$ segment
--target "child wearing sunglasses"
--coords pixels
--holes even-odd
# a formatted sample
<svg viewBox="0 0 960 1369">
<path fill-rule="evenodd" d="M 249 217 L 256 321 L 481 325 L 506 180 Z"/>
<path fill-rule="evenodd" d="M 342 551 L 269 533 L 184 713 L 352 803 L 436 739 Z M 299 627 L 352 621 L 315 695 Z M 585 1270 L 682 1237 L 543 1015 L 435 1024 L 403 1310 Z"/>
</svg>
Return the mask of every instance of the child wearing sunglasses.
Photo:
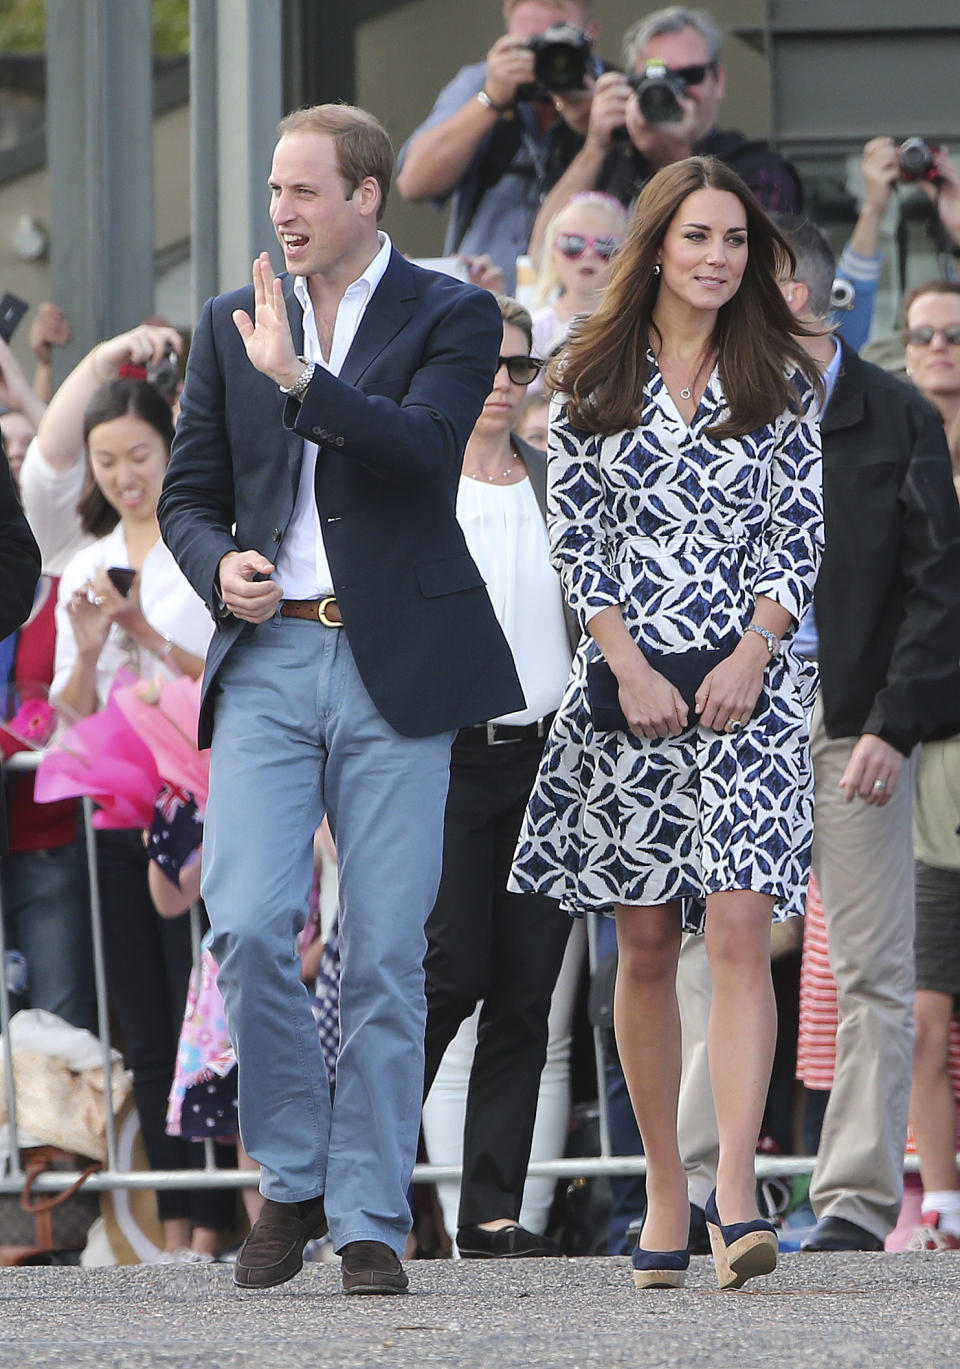
<svg viewBox="0 0 960 1369">
<path fill-rule="evenodd" d="M 589 192 L 574 196 L 554 217 L 548 228 L 544 255 L 538 281 L 533 318 L 533 353 L 545 358 L 564 340 L 573 317 L 593 313 L 609 280 L 613 261 L 621 246 L 629 216 L 622 204 L 612 196 Z"/>
</svg>

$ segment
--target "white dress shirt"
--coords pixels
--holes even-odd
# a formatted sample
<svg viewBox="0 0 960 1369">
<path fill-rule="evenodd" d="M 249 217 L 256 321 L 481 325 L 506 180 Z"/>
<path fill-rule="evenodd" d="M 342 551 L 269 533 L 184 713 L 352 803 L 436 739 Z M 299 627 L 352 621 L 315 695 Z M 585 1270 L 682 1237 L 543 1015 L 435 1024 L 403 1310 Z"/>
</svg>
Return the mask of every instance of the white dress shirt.
<svg viewBox="0 0 960 1369">
<path fill-rule="evenodd" d="M 299 484 L 293 512 L 277 556 L 275 577 L 286 599 L 316 599 L 333 593 L 334 588 L 323 540 L 315 493 L 315 472 L 318 450 L 316 443 L 304 439 Z M 314 309 L 306 277 L 296 277 L 294 293 L 303 310 L 304 357 L 335 375 L 339 375 L 367 307 L 387 268 L 392 248 L 389 236 L 380 232 L 380 250 L 360 277 L 348 286 L 338 306 L 329 359 L 322 356 Z"/>
</svg>

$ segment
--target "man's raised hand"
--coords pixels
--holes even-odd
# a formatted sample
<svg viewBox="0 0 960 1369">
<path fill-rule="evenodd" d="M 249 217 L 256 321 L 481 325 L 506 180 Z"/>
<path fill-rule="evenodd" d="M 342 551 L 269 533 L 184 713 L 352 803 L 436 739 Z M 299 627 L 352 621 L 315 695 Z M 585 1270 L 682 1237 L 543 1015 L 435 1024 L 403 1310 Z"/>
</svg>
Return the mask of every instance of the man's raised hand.
<svg viewBox="0 0 960 1369">
<path fill-rule="evenodd" d="M 232 318 L 243 341 L 248 357 L 255 368 L 283 387 L 291 387 L 304 369 L 295 350 L 286 311 L 281 282 L 275 275 L 267 252 L 263 252 L 254 260 L 252 273 L 254 290 L 254 320 L 243 310 L 234 311 Z"/>
</svg>

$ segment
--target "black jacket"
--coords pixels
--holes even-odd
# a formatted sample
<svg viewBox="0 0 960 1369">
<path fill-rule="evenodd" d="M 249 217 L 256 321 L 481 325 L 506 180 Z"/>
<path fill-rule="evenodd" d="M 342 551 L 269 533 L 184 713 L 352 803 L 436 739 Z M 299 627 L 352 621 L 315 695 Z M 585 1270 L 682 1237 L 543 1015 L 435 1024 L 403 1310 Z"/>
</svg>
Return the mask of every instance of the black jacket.
<svg viewBox="0 0 960 1369">
<path fill-rule="evenodd" d="M 819 637 L 821 688 L 826 731 L 831 738 L 876 734 L 907 755 L 917 742 L 960 732 L 960 508 L 952 480 L 949 454 L 940 417 L 919 393 L 843 345 L 842 368 L 822 422 L 825 548 L 813 604 Z"/>
<path fill-rule="evenodd" d="M 739 131 L 713 129 L 694 149 L 695 155 L 714 156 L 739 175 L 767 211 L 794 214 L 801 212 L 803 205 L 803 186 L 795 167 L 762 141 L 748 140 Z M 656 169 L 629 141 L 617 141 L 606 158 L 596 188 L 613 195 L 629 207 Z"/>
</svg>

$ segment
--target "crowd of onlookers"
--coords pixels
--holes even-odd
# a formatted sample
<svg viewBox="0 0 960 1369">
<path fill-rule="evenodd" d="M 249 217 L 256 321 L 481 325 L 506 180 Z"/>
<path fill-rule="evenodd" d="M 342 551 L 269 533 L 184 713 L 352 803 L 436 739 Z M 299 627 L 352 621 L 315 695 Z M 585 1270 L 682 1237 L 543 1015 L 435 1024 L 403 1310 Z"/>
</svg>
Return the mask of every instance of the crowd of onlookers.
<svg viewBox="0 0 960 1369">
<path fill-rule="evenodd" d="M 925 500 L 923 480 L 945 439 L 960 490 L 960 279 L 918 281 L 902 303 L 901 351 L 892 364 L 932 406 L 934 433 L 914 409 L 865 429 L 856 394 L 831 396 L 823 427 L 855 468 L 826 536 L 855 543 L 866 526 L 888 530 L 890 545 L 863 544 L 861 563 L 833 571 L 830 591 L 869 618 L 872 579 L 883 659 L 866 661 L 833 644 L 842 629 L 821 589 L 798 648 L 820 663 L 826 698 L 845 701 L 822 726 L 818 786 L 841 786 L 857 746 L 836 752 L 836 739 L 877 734 L 902 760 L 897 789 L 870 814 L 877 822 L 858 847 L 828 804 L 817 811 L 820 882 L 811 885 L 806 931 L 778 928 L 773 946 L 781 1025 L 764 1145 L 784 1153 L 817 1153 L 814 1202 L 852 1230 L 835 1248 L 879 1248 L 898 1222 L 906 1097 L 926 1195 L 907 1232 L 918 1248 L 960 1249 L 951 1022 L 960 980 L 960 716 L 931 737 L 921 715 L 940 707 L 926 648 L 939 623 L 939 576 L 938 511 Z M 458 71 L 400 152 L 396 189 L 404 199 L 450 203 L 445 247 L 451 269 L 502 295 L 523 294 L 531 314 L 503 302 L 508 426 L 475 433 L 464 477 L 509 461 L 511 433 L 537 451 L 546 447 L 548 394 L 541 374 L 522 361 L 552 355 L 575 320 L 597 307 L 624 239 L 636 194 L 655 169 L 694 154 L 715 156 L 735 170 L 785 230 L 797 256 L 796 278 L 780 283 L 797 318 L 834 327 L 849 377 L 869 350 L 888 205 L 908 179 L 928 199 L 949 260 L 960 257 L 960 174 L 946 150 L 933 148 L 915 176 L 892 137 L 873 137 L 862 151 L 863 193 L 854 228 L 835 264 L 826 238 L 803 224 L 803 185 L 794 167 L 766 144 L 719 126 L 725 83 L 720 33 L 709 14 L 676 6 L 640 17 L 624 37 L 619 67 L 598 57 L 596 8 L 587 0 L 505 0 L 505 31 L 483 60 Z M 54 391 L 51 358 L 70 339 L 69 322 L 54 304 L 40 304 L 30 325 L 33 378 L 0 339 L 0 434 L 43 564 L 32 616 L 0 649 L 7 699 L 5 754 L 32 743 L 15 722 L 26 700 L 49 698 L 66 727 L 103 713 L 118 682 L 198 679 L 214 623 L 161 540 L 156 508 L 176 425 L 185 338 L 163 322 L 147 322 L 96 345 Z M 96 837 L 105 966 L 112 1014 L 130 1066 L 150 1168 L 185 1169 L 204 1161 L 191 1136 L 238 1137 L 230 1045 L 209 962 L 195 970 L 183 1041 L 180 1037 L 194 952 L 184 909 L 197 898 L 202 817 L 192 796 L 164 788 L 149 826 L 102 829 Z M 31 773 L 8 777 L 9 853 L 1 864 L 5 945 L 26 963 L 16 1003 L 49 1009 L 76 1026 L 97 1030 L 85 857 L 75 800 L 36 803 Z M 477 981 L 445 950 L 437 920 L 427 978 L 461 974 L 466 985 L 444 1023 L 428 1018 L 428 1061 L 436 1082 L 424 1115 L 430 1158 L 458 1159 L 472 1063 L 510 1016 L 491 1007 L 506 984 Z M 550 1158 L 565 1141 L 571 1092 L 591 1094 L 577 1074 L 578 1048 L 590 1032 L 578 986 L 586 957 L 583 937 L 562 930 L 541 973 L 553 983 L 564 960 L 550 1019 L 534 1158 Z M 232 1189 L 158 1192 L 166 1259 L 213 1259 L 234 1223 Z M 335 1056 L 336 937 L 330 906 L 316 911 L 301 945 L 304 979 L 319 983 L 315 1013 Z M 694 1213 L 709 1192 L 711 1129 L 695 1099 L 697 1062 L 688 1058 L 681 1126 Z M 601 1028 L 612 1149 L 627 1154 L 639 1146 L 610 1031 Z M 615 1179 L 607 1249 L 621 1251 L 642 1204 L 642 1183 Z M 599 928 L 591 1016 L 606 1023 L 616 944 L 608 922 Z M 680 955 L 693 1042 L 709 995 L 695 943 Z M 542 1235 L 551 1224 L 550 1188 L 529 1192 L 520 1225 Z M 333 848 L 318 836 L 317 885 L 335 905 Z M 558 604 L 553 650 L 566 671 L 570 657 Z M 489 730 L 459 754 L 466 772 L 493 737 Z M 852 679 L 876 681 L 861 712 Z M 441 1189 L 447 1228 L 455 1226 L 453 1197 Z M 892 467 L 910 471 L 902 487 L 884 484 Z M 803 1210 L 803 1193 L 779 1202 Z M 500 1106 L 523 1107 L 500 1089 Z"/>
</svg>

